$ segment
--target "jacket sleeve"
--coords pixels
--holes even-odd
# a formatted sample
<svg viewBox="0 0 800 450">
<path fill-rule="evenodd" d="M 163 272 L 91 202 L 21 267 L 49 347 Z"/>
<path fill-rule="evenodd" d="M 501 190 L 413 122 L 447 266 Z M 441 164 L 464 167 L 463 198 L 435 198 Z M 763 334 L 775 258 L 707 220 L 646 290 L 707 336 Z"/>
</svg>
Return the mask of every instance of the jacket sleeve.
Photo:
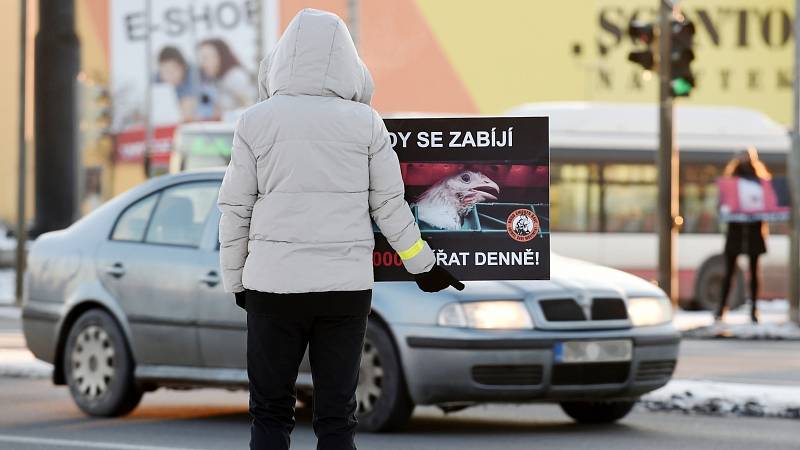
<svg viewBox="0 0 800 450">
<path fill-rule="evenodd" d="M 243 115 L 237 126 L 234 136 L 231 154 L 231 159 L 226 171 L 220 190 L 217 204 L 221 214 L 219 229 L 220 253 L 220 263 L 224 289 L 228 292 L 237 292 L 245 290 L 242 284 L 242 273 L 248 253 L 248 249 L 250 222 L 253 207 L 258 195 L 258 190 L 256 168 L 256 160 L 251 148 L 241 135 L 245 119 Z"/>
<path fill-rule="evenodd" d="M 388 132 L 382 119 L 377 113 L 373 111 L 373 125 L 372 140 L 369 150 L 369 196 L 370 214 L 391 246 L 400 256 L 407 271 L 413 274 L 428 272 L 435 264 L 435 256 L 426 242 L 422 240 L 418 226 L 404 197 L 404 185 L 397 156 L 390 143 Z"/>
</svg>

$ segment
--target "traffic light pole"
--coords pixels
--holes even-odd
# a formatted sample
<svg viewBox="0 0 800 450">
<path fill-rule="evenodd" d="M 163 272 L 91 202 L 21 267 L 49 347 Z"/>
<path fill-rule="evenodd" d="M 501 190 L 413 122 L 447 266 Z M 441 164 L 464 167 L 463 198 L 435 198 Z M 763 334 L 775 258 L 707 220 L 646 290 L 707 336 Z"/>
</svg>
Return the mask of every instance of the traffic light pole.
<svg viewBox="0 0 800 450">
<path fill-rule="evenodd" d="M 792 135 L 792 149 L 787 159 L 788 177 L 790 185 L 792 204 L 790 243 L 790 254 L 788 267 L 790 319 L 796 323 L 800 323 L 800 44 L 800 39 L 796 38 L 800 35 L 800 0 L 795 0 L 795 20 L 794 24 L 795 46 L 794 77 L 794 92 Z"/>
<path fill-rule="evenodd" d="M 670 71 L 671 37 L 670 27 L 673 15 L 673 4 L 667 0 L 659 0 L 658 42 L 659 100 L 659 145 L 656 164 L 658 177 L 657 231 L 658 237 L 658 283 L 676 306 L 678 297 L 678 286 L 676 272 L 675 244 L 677 231 L 676 224 L 678 217 L 678 178 L 679 162 L 677 150 L 674 144 L 673 123 L 673 101 L 671 93 L 671 75 Z"/>
</svg>

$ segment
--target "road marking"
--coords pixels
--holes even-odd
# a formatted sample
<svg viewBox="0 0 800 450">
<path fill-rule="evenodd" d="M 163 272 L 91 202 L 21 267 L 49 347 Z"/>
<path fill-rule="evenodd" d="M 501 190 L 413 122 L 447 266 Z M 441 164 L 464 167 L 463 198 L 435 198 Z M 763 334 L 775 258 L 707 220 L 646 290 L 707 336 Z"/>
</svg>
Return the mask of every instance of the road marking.
<svg viewBox="0 0 800 450">
<path fill-rule="evenodd" d="M 59 448 L 68 447 L 91 449 L 131 450 L 193 450 L 188 448 L 178 447 L 151 446 L 122 444 L 116 443 L 75 440 L 48 438 L 43 438 L 8 435 L 0 435 L 0 442 L 16 443 L 21 444 L 33 444 L 58 446 Z"/>
</svg>

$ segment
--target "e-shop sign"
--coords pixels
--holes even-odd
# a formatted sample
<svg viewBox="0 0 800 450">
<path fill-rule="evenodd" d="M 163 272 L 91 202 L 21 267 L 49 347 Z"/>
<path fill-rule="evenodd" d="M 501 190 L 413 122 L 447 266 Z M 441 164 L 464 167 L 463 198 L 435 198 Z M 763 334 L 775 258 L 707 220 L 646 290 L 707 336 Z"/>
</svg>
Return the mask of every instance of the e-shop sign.
<svg viewBox="0 0 800 450">
<path fill-rule="evenodd" d="M 385 120 L 393 147 L 399 158 L 406 191 L 406 197 L 425 239 L 436 254 L 438 264 L 445 267 L 461 280 L 524 280 L 549 279 L 550 272 L 549 187 L 549 146 L 547 117 L 483 117 L 479 118 L 426 118 Z M 376 244 L 373 257 L 376 281 L 410 280 L 399 257 L 376 229 Z"/>
</svg>

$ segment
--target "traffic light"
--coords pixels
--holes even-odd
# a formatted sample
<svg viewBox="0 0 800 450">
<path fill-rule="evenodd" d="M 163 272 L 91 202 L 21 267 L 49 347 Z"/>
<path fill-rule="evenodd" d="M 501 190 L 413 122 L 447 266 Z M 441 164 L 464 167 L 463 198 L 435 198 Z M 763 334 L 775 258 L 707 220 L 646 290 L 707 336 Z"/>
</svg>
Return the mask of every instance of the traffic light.
<svg viewBox="0 0 800 450">
<path fill-rule="evenodd" d="M 695 30 L 694 24 L 690 21 L 685 19 L 681 20 L 673 20 L 671 24 L 671 59 L 670 63 L 671 69 L 671 78 L 670 83 L 672 95 L 676 97 L 689 96 L 695 84 L 695 80 L 691 70 L 690 64 L 694 60 L 693 45 Z"/>
<path fill-rule="evenodd" d="M 655 35 L 653 24 L 636 21 L 630 21 L 628 33 L 635 44 L 644 44 L 645 48 L 631 51 L 628 56 L 629 60 L 641 66 L 648 71 L 653 70 L 655 66 L 655 59 L 653 45 Z"/>
<path fill-rule="evenodd" d="M 689 96 L 695 84 L 695 80 L 691 70 L 690 64 L 694 60 L 693 45 L 695 30 L 694 23 L 682 18 L 678 20 L 672 20 L 670 26 L 671 51 L 669 64 L 670 72 L 670 92 L 672 97 L 684 97 Z M 639 65 L 645 70 L 649 71 L 658 69 L 660 62 L 658 58 L 658 37 L 654 31 L 654 24 L 631 20 L 628 31 L 629 35 L 637 47 L 629 53 L 628 59 Z"/>
</svg>

